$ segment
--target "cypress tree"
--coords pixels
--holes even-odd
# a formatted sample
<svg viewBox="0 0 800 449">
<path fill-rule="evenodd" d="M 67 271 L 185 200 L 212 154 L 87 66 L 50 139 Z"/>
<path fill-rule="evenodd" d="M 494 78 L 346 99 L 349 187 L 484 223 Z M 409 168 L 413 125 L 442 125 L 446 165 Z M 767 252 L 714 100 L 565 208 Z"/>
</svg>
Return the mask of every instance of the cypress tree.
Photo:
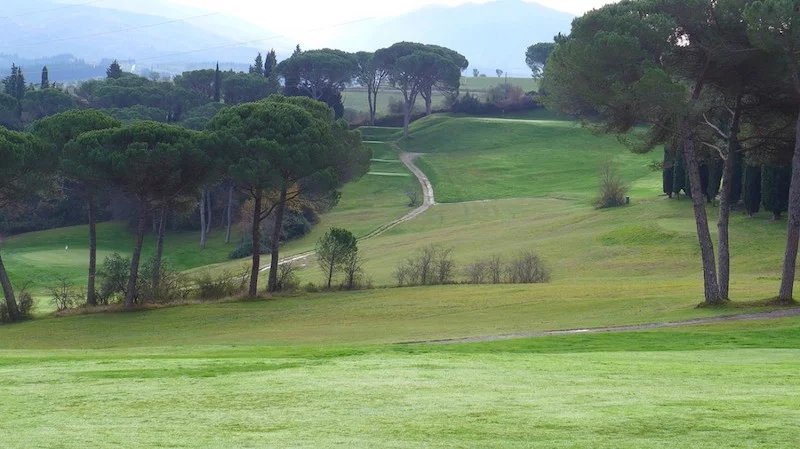
<svg viewBox="0 0 800 449">
<path fill-rule="evenodd" d="M 723 172 L 723 163 L 722 159 L 715 159 L 708 163 L 708 182 L 705 191 L 708 202 L 711 203 L 718 195 L 720 191 Z"/>
<path fill-rule="evenodd" d="M 791 167 L 780 167 L 767 165 L 762 168 L 761 185 L 761 198 L 762 204 L 765 210 L 772 212 L 773 216 L 773 220 L 779 220 L 782 213 L 788 210 L 788 202 L 789 190 L 791 179 Z"/>
<path fill-rule="evenodd" d="M 674 178 L 674 162 L 672 157 L 670 154 L 668 147 L 665 146 L 664 151 L 664 156 L 662 172 L 662 178 L 663 192 L 671 199 L 673 194 Z"/>
<path fill-rule="evenodd" d="M 26 83 L 23 72 L 21 67 L 17 67 L 17 73 L 16 80 L 14 88 L 14 96 L 17 100 L 21 102 L 24 97 L 26 89 Z"/>
<path fill-rule="evenodd" d="M 264 62 L 264 76 L 269 79 L 274 73 L 276 69 L 277 65 L 277 58 L 275 50 L 271 48 L 270 52 L 268 52 Z"/>
<path fill-rule="evenodd" d="M 730 178 L 731 186 L 729 201 L 732 206 L 739 204 L 742 200 L 742 192 L 743 188 L 742 184 L 743 176 L 743 157 L 740 150 L 740 146 L 737 139 L 734 145 L 731 146 L 731 151 L 728 157 L 732 158 L 732 169 Z"/>
<path fill-rule="evenodd" d="M 120 65 L 116 59 L 115 59 L 106 71 L 108 79 L 119 79 L 123 73 Z"/>
<path fill-rule="evenodd" d="M 675 159 L 673 165 L 673 191 L 679 198 L 681 191 L 686 192 L 688 197 L 688 188 L 687 175 L 684 161 L 682 155 L 678 155 Z"/>
<path fill-rule="evenodd" d="M 219 64 L 217 62 L 216 66 L 214 82 L 214 101 L 218 103 L 221 101 L 221 73 L 219 68 Z"/>
<path fill-rule="evenodd" d="M 743 189 L 742 196 L 746 212 L 752 217 L 755 214 L 760 211 L 761 195 L 761 168 L 758 166 L 752 166 L 746 164 L 743 171 L 743 178 L 742 185 Z"/>
<path fill-rule="evenodd" d="M 40 85 L 41 89 L 46 89 L 50 87 L 49 78 L 49 74 L 47 66 L 44 66 L 42 70 L 41 79 L 41 83 Z"/>
</svg>

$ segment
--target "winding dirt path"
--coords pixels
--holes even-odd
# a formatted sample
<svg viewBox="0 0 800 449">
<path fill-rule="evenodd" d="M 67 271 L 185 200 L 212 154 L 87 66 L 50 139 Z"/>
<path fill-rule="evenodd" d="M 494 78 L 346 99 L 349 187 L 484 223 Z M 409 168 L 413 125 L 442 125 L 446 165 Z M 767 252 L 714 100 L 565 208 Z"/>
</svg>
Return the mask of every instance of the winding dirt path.
<svg viewBox="0 0 800 449">
<path fill-rule="evenodd" d="M 358 238 L 359 241 L 371 239 L 381 235 L 393 228 L 401 224 L 414 219 L 425 212 L 432 206 L 436 204 L 433 188 L 431 182 L 425 174 L 414 162 L 421 156 L 421 153 L 400 152 L 399 156 L 400 160 L 406 167 L 417 179 L 423 191 L 423 201 L 421 205 L 403 216 L 379 227 L 367 234 Z M 284 258 L 278 263 L 281 265 L 289 263 L 294 263 L 302 261 L 314 255 L 315 251 L 311 250 Z M 267 272 L 271 269 L 268 265 L 261 268 L 260 272 Z"/>
<path fill-rule="evenodd" d="M 728 322 L 774 319 L 787 317 L 800 316 L 800 307 L 793 307 L 766 312 L 759 312 L 690 319 L 680 321 L 662 322 L 630 325 L 573 329 L 527 332 L 514 333 L 495 335 L 464 337 L 445 339 L 410 341 L 400 342 L 397 344 L 451 344 L 485 342 L 564 335 L 592 334 L 605 333 L 616 333 L 687 326 Z"/>
</svg>

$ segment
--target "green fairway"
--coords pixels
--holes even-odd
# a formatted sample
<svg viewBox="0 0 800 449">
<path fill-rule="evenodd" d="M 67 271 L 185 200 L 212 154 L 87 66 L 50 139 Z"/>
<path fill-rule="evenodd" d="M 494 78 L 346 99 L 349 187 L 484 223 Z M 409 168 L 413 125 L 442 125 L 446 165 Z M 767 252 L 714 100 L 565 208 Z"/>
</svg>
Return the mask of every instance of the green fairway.
<svg viewBox="0 0 800 449">
<path fill-rule="evenodd" d="M 159 346 L 117 350 L 0 351 L 5 418 L 0 425 L 6 447 L 288 447 L 379 447 L 616 448 L 620 447 L 791 448 L 800 436 L 795 424 L 800 418 L 800 381 L 795 374 L 800 367 L 800 319 L 793 319 L 598 336 L 571 336 L 459 345 L 258 347 L 252 346 Z"/>
</svg>

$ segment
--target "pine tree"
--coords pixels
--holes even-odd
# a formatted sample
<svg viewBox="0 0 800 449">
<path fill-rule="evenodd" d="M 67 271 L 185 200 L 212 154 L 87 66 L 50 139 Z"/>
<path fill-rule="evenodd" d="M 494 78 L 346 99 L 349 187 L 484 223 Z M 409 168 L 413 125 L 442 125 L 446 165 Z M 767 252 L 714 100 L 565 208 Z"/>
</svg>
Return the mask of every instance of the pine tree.
<svg viewBox="0 0 800 449">
<path fill-rule="evenodd" d="M 743 190 L 742 194 L 746 212 L 752 217 L 755 214 L 760 211 L 761 195 L 761 166 L 756 166 L 746 165 L 743 172 L 743 180 L 742 184 Z"/>
<path fill-rule="evenodd" d="M 253 74 L 264 75 L 264 64 L 261 52 L 259 52 L 256 58 L 255 57 L 254 65 L 251 65 L 249 69 L 249 73 Z"/>
<path fill-rule="evenodd" d="M 42 70 L 41 79 L 41 83 L 40 85 L 41 89 L 46 89 L 50 87 L 49 76 L 49 74 L 47 66 L 44 66 Z"/>
<path fill-rule="evenodd" d="M 218 103 L 221 101 L 221 73 L 219 67 L 219 63 L 217 63 L 216 66 L 214 82 L 214 101 Z"/>
<path fill-rule="evenodd" d="M 763 166 L 761 178 L 761 201 L 765 210 L 772 212 L 774 220 L 779 220 L 782 213 L 788 210 L 788 202 L 789 190 L 791 179 L 791 167 L 767 166 Z"/>
<path fill-rule="evenodd" d="M 108 79 L 119 79 L 123 73 L 120 65 L 116 59 L 115 59 L 106 71 Z"/>
<path fill-rule="evenodd" d="M 4 93 L 13 97 L 15 97 L 16 88 L 18 73 L 18 67 L 12 63 L 11 74 L 3 80 L 4 86 Z"/>
</svg>

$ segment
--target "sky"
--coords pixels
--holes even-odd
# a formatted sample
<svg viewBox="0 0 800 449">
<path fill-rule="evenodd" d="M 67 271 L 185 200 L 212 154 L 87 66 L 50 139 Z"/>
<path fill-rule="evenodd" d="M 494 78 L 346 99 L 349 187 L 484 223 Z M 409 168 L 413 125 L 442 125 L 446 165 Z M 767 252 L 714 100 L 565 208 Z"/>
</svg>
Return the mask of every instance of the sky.
<svg viewBox="0 0 800 449">
<path fill-rule="evenodd" d="M 485 3 L 493 0 L 406 0 L 398 1 L 376 0 L 339 0 L 335 1 L 317 0 L 267 1 L 251 0 L 168 0 L 170 3 L 200 8 L 225 14 L 261 24 L 265 28 L 290 38 L 308 37 L 307 33 L 314 32 L 317 38 L 324 38 L 324 34 L 331 33 L 330 27 L 345 26 L 349 22 L 378 17 L 385 17 L 399 15 L 431 5 L 448 5 L 453 6 L 465 3 Z M 535 2 L 554 9 L 579 15 L 589 10 L 613 2 L 608 0 L 536 0 Z"/>
</svg>

